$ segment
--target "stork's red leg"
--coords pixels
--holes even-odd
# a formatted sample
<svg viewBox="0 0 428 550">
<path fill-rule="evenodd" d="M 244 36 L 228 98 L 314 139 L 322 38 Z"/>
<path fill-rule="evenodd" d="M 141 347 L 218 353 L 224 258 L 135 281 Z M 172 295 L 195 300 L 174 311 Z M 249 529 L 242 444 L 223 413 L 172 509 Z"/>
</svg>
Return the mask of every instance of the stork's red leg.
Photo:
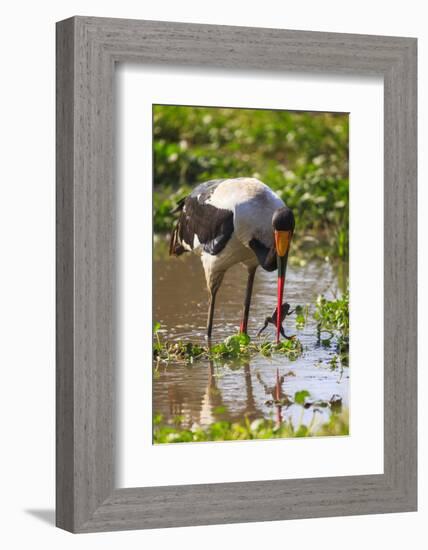
<svg viewBox="0 0 428 550">
<path fill-rule="evenodd" d="M 248 319 L 251 302 L 252 293 L 255 275 L 257 267 L 258 266 L 254 267 L 248 268 L 248 274 L 246 291 L 243 312 L 242 319 L 240 325 L 240 332 L 246 334 L 247 334 L 248 323 Z"/>
</svg>

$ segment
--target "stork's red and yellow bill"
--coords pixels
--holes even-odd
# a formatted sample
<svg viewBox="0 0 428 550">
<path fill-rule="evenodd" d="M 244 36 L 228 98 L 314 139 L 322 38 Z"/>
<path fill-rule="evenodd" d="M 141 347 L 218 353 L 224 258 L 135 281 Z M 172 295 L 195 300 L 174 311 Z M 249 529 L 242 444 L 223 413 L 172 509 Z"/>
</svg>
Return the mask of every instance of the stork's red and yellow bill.
<svg viewBox="0 0 428 550">
<path fill-rule="evenodd" d="M 278 271 L 277 292 L 277 311 L 276 334 L 276 343 L 279 343 L 282 318 L 282 307 L 284 290 L 285 278 L 288 256 L 290 246 L 293 232 L 291 230 L 285 231 L 279 230 L 275 230 L 274 233 L 276 253 L 277 253 L 277 267 Z"/>
</svg>

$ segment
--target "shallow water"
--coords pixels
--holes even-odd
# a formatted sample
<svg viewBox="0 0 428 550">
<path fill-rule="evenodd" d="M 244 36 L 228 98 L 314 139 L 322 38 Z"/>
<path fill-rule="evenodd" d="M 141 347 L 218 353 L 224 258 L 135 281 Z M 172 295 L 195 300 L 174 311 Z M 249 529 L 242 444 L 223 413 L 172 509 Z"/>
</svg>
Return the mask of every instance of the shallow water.
<svg viewBox="0 0 428 550">
<path fill-rule="evenodd" d="M 251 420 L 258 418 L 292 419 L 294 424 L 325 421 L 329 413 L 329 408 L 303 409 L 299 406 L 278 407 L 272 402 L 301 390 L 308 390 L 313 401 L 330 400 L 333 395 L 339 396 L 344 406 L 348 407 L 349 368 L 331 370 L 328 362 L 335 353 L 334 349 L 321 346 L 317 338 L 316 322 L 311 318 L 312 308 L 304 329 L 295 329 L 295 315 L 288 316 L 283 326 L 287 335 L 298 335 L 305 352 L 295 361 L 282 357 L 266 358 L 260 355 L 254 356 L 250 362 L 237 364 L 214 364 L 207 360 L 198 360 L 191 366 L 175 363 L 160 366 L 153 381 L 153 411 L 162 415 L 165 422 L 172 422 L 177 416 L 181 417 L 183 426 L 189 427 L 195 424 L 205 426 L 219 420 L 239 421 L 247 417 Z M 192 254 L 185 254 L 179 258 L 161 257 L 154 262 L 154 319 L 162 324 L 161 338 L 205 343 L 205 332 L 207 308 L 207 292 L 200 258 Z M 338 295 L 338 279 L 331 265 L 327 262 L 313 261 L 302 267 L 288 266 L 284 300 L 289 302 L 293 310 L 296 305 L 312 304 L 322 292 L 329 300 Z M 227 272 L 217 297 L 213 337 L 214 342 L 238 332 L 246 280 L 246 269 L 238 265 Z M 249 336 L 254 338 L 265 317 L 271 314 L 276 305 L 276 273 L 268 273 L 258 268 L 249 320 Z M 263 334 L 265 338 L 274 339 L 274 327 L 270 325 Z"/>
</svg>

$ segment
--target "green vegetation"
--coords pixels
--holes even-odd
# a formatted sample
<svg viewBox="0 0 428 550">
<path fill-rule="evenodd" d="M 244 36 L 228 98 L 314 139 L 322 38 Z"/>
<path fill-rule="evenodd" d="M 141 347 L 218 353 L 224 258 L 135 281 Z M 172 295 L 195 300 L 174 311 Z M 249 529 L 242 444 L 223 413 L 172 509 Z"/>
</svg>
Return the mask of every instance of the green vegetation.
<svg viewBox="0 0 428 550">
<path fill-rule="evenodd" d="M 313 256 L 348 259 L 348 115 L 344 114 L 172 106 L 155 105 L 153 114 L 154 124 L 154 227 L 156 232 L 169 232 L 174 222 L 172 211 L 177 201 L 197 184 L 210 179 L 249 176 L 258 177 L 276 191 L 293 210 L 296 218 L 295 248 Z"/>
<path fill-rule="evenodd" d="M 318 323 L 318 328 L 320 331 L 335 332 L 339 332 L 341 336 L 348 337 L 349 333 L 349 293 L 345 292 L 342 297 L 335 300 L 328 300 L 322 295 L 318 296 L 316 304 L 316 309 L 314 317 Z"/>
<path fill-rule="evenodd" d="M 329 347 L 334 338 L 337 352 L 330 361 L 329 366 L 333 370 L 340 366 L 348 366 L 349 362 L 349 293 L 345 292 L 342 297 L 335 300 L 328 300 L 322 295 L 318 296 L 314 317 L 317 322 L 318 339 L 322 345 Z"/>
<path fill-rule="evenodd" d="M 293 406 L 300 407 L 302 412 L 301 419 L 306 408 L 313 412 L 310 422 L 305 424 L 301 421 L 295 426 L 289 419 L 279 422 L 270 418 L 251 420 L 246 418 L 238 423 L 222 418 L 206 427 L 195 425 L 191 427 L 182 427 L 182 417 L 176 417 L 166 423 L 161 415 L 156 415 L 154 421 L 153 435 L 155 444 L 168 443 L 261 439 L 342 435 L 349 435 L 348 411 L 342 411 L 342 398 L 334 394 L 329 401 L 313 399 L 307 389 L 302 389 L 291 395 L 287 394 L 280 389 L 285 377 L 295 375 L 291 370 L 277 379 L 278 393 L 264 403 L 274 411 Z M 304 351 L 299 339 L 295 337 L 283 340 L 278 344 L 265 340 L 252 342 L 248 335 L 239 334 L 228 337 L 224 341 L 211 346 L 207 346 L 188 342 L 163 342 L 160 336 L 161 325 L 157 322 L 154 327 L 154 344 L 153 349 L 156 366 L 155 377 L 160 364 L 183 363 L 190 366 L 195 360 L 204 359 L 223 365 L 227 362 L 237 367 L 248 362 L 253 354 L 261 354 L 268 357 L 282 354 L 290 360 L 296 360 Z M 326 365 L 332 370 L 340 369 L 340 378 L 348 361 L 349 335 L 349 296 L 347 292 L 341 297 L 331 301 L 320 295 L 314 305 L 296 306 L 296 327 L 300 329 L 304 328 L 310 316 L 316 321 L 319 346 L 334 347 L 336 351 Z M 316 421 L 318 412 L 329 410 L 329 419 L 322 423 Z M 256 375 L 262 383 L 259 372 Z"/>
<path fill-rule="evenodd" d="M 304 351 L 301 342 L 296 336 L 282 340 L 277 344 L 266 339 L 259 341 L 252 341 L 248 335 L 244 334 L 231 335 L 222 342 L 209 346 L 202 345 L 189 342 L 172 342 L 162 341 L 159 332 L 161 327 L 160 323 L 155 323 L 153 351 L 155 361 L 159 364 L 172 362 L 192 364 L 195 360 L 206 359 L 223 362 L 230 360 L 248 360 L 253 354 L 260 354 L 266 357 L 270 357 L 274 355 L 282 355 L 293 361 L 300 357 Z M 338 366 L 348 366 L 349 342 L 349 293 L 345 292 L 341 297 L 334 300 L 328 300 L 322 295 L 318 296 L 313 317 L 317 323 L 317 336 L 319 344 L 325 347 L 335 346 L 337 353 L 329 362 L 329 367 L 334 371 Z M 302 330 L 308 321 L 310 304 L 303 306 L 298 305 L 295 309 L 296 319 L 296 328 Z"/>
<path fill-rule="evenodd" d="M 163 419 L 161 415 L 156 415 L 154 422 L 153 438 L 155 444 L 170 443 L 216 441 L 284 438 L 322 436 L 349 435 L 349 420 L 347 411 L 340 413 L 332 412 L 328 421 L 321 424 L 315 423 L 316 415 L 316 410 L 309 425 L 301 424 L 294 426 L 291 421 L 276 422 L 271 419 L 256 419 L 251 422 L 248 418 L 241 422 L 219 421 L 205 427 L 197 425 L 190 428 L 182 428 L 179 421 L 174 425 L 166 425 L 162 424 Z"/>
<path fill-rule="evenodd" d="M 220 343 L 210 346 L 203 346 L 189 342 L 162 342 L 159 335 L 160 326 L 157 322 L 154 329 L 155 341 L 153 348 L 154 358 L 156 362 L 168 363 L 172 361 L 179 363 L 192 363 L 196 360 L 202 358 L 222 361 L 231 360 L 248 359 L 252 354 L 259 353 L 267 357 L 277 354 L 281 354 L 287 357 L 291 360 L 295 360 L 302 354 L 303 350 L 302 346 L 299 340 L 295 337 L 288 340 L 284 340 L 277 344 L 265 340 L 259 343 L 251 342 L 250 337 L 245 334 L 239 334 L 230 336 Z"/>
<path fill-rule="evenodd" d="M 309 313 L 309 304 L 304 305 L 306 306 L 297 305 L 295 308 L 296 319 L 295 322 L 296 328 L 299 330 L 303 329 L 308 319 Z"/>
<path fill-rule="evenodd" d="M 252 343 L 249 336 L 245 334 L 238 334 L 227 338 L 224 342 L 211 347 L 210 354 L 213 359 L 231 359 L 238 358 L 243 355 L 249 355 L 252 353 L 260 353 L 266 357 L 270 357 L 274 354 L 281 354 L 287 356 L 290 360 L 295 360 L 303 351 L 302 345 L 298 339 L 294 338 L 287 340 L 283 340 L 277 344 L 264 340 L 260 343 Z"/>
</svg>

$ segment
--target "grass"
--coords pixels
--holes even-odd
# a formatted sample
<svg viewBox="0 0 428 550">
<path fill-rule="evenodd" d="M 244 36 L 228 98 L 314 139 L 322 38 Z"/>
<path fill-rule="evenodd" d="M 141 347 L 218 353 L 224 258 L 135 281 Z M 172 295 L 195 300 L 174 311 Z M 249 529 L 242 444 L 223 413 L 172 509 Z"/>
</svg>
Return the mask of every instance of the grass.
<svg viewBox="0 0 428 550">
<path fill-rule="evenodd" d="M 346 114 L 171 106 L 156 105 L 153 112 L 154 144 L 154 230 L 159 233 L 169 233 L 174 222 L 172 211 L 177 201 L 188 193 L 196 184 L 210 179 L 249 176 L 257 177 L 274 189 L 294 212 L 296 219 L 296 232 L 293 241 L 295 251 L 302 250 L 300 261 L 307 255 L 311 256 L 348 259 L 348 208 L 349 200 L 348 155 L 349 119 Z"/>
<path fill-rule="evenodd" d="M 215 422 L 206 427 L 196 425 L 191 428 L 183 428 L 178 425 L 162 425 L 163 417 L 157 414 L 154 421 L 153 438 L 155 444 L 171 443 L 242 440 L 270 439 L 304 437 L 349 435 L 349 421 L 348 410 L 341 412 L 332 412 L 328 420 L 320 425 L 315 423 L 316 413 L 315 411 L 310 423 L 294 426 L 291 421 L 284 421 L 279 424 L 271 419 L 258 419 L 251 421 L 247 418 L 240 422 L 223 421 Z"/>
</svg>

